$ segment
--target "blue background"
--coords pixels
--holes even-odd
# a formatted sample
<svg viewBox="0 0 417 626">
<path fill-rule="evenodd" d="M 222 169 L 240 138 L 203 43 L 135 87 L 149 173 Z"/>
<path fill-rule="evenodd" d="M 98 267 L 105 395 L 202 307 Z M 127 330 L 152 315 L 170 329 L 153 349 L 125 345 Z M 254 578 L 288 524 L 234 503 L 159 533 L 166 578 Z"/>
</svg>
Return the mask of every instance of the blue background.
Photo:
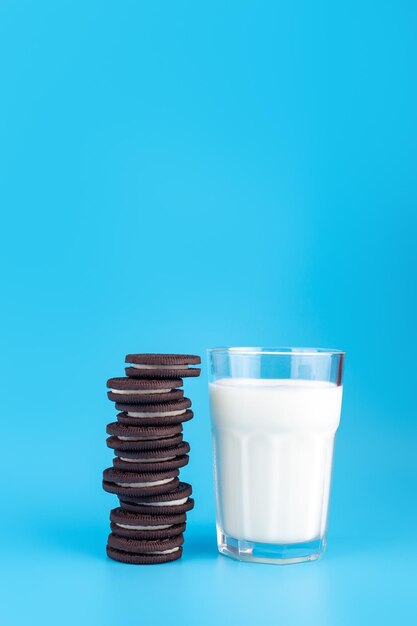
<svg viewBox="0 0 417 626">
<path fill-rule="evenodd" d="M 417 119 L 415 1 L 383 1 L 207 2 L 76 1 L 24 2 L 4 0 L 0 4 L 0 180 L 2 283 L 2 500 L 1 567 L 2 621 L 9 626 L 31 624 L 162 624 L 265 623 L 339 625 L 410 623 L 416 622 L 417 489 L 416 358 Z M 216 552 L 205 350 L 212 345 L 310 345 L 342 348 L 347 351 L 343 416 L 337 442 L 328 548 L 321 562 L 285 567 L 241 564 L 219 556 Z M 108 512 L 117 500 L 101 491 L 101 472 L 112 460 L 105 443 L 105 426 L 115 415 L 104 390 L 107 377 L 122 375 L 124 354 L 135 351 L 191 352 L 204 355 L 203 377 L 186 383 L 196 418 L 184 428 L 193 453 L 183 476 L 193 484 L 197 507 L 189 516 L 184 557 L 179 563 L 151 568 L 125 566 L 105 559 Z"/>
</svg>

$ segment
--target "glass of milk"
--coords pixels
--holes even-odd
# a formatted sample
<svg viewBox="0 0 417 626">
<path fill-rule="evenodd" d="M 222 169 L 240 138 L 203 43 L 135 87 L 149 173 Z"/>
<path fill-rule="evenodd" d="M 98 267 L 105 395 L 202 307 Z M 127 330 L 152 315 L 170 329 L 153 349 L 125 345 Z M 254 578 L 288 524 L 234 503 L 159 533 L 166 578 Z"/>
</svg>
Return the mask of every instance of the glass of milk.
<svg viewBox="0 0 417 626">
<path fill-rule="evenodd" d="M 313 348 L 245 348 L 217 348 L 209 350 L 210 379 L 209 385 L 213 442 L 218 548 L 221 553 L 242 561 L 276 563 L 294 563 L 318 559 L 325 549 L 328 508 L 335 434 L 339 425 L 342 400 L 342 378 L 344 351 Z"/>
</svg>

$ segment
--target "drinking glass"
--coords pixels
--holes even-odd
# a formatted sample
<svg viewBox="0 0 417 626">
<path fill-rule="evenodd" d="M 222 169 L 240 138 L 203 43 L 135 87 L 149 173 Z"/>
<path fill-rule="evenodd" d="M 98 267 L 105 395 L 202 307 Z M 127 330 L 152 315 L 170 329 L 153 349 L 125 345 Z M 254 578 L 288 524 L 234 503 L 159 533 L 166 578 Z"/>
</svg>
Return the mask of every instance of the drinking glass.
<svg viewBox="0 0 417 626">
<path fill-rule="evenodd" d="M 209 349 L 209 387 L 213 446 L 218 548 L 222 554 L 244 561 L 275 563 L 293 563 L 318 559 L 325 549 L 334 442 L 340 419 L 342 399 L 342 378 L 344 351 L 316 348 L 288 348 L 233 347 Z"/>
</svg>

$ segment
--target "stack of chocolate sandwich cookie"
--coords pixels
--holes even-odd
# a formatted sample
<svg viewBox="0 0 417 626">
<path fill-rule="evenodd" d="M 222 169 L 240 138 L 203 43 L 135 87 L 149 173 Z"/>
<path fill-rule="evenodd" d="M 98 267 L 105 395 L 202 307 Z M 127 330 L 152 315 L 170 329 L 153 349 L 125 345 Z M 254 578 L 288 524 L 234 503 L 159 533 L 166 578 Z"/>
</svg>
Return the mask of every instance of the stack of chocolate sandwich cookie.
<svg viewBox="0 0 417 626">
<path fill-rule="evenodd" d="M 114 450 L 113 466 L 103 472 L 103 489 L 119 497 L 120 506 L 112 510 L 110 515 L 111 533 L 108 538 L 107 555 L 114 560 L 135 564 L 155 564 L 177 560 L 182 556 L 183 534 L 186 527 L 186 513 L 194 507 L 191 485 L 179 481 L 179 470 L 188 463 L 190 446 L 183 438 L 183 423 L 192 418 L 191 402 L 182 392 L 183 378 L 199 376 L 201 368 L 191 367 L 202 362 L 198 356 L 166 354 L 128 354 L 126 358 L 126 377 L 112 378 L 107 381 L 109 399 L 115 402 L 118 412 L 116 421 L 107 425 L 107 445 Z"/>
</svg>

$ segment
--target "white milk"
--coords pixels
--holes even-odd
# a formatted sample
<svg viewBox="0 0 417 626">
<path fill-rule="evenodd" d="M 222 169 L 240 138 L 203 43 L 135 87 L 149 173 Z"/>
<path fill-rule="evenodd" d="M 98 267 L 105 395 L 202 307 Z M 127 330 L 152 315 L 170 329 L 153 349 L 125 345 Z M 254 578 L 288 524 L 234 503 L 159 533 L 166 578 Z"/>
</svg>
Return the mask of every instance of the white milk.
<svg viewBox="0 0 417 626">
<path fill-rule="evenodd" d="M 219 527 L 224 533 L 236 539 L 266 543 L 282 544 L 307 542 L 325 536 L 331 475 L 334 436 L 339 424 L 343 387 L 330 383 L 317 381 L 234 378 L 224 378 L 210 384 L 210 395 L 213 433 L 215 477 Z"/>
</svg>

